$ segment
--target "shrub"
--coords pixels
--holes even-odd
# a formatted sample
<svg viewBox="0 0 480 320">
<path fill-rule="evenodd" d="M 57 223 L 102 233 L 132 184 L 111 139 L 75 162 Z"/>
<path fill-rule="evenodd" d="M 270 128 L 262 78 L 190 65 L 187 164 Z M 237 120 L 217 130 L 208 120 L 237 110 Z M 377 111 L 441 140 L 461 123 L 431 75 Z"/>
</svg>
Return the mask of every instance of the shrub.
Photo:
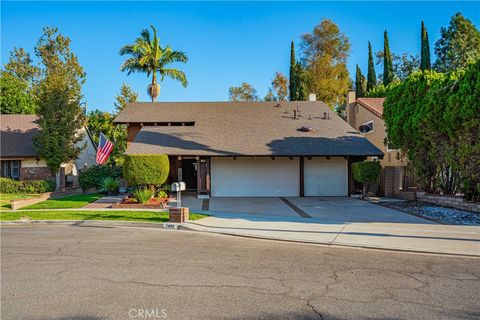
<svg viewBox="0 0 480 320">
<path fill-rule="evenodd" d="M 352 164 L 353 177 L 355 181 L 363 183 L 363 195 L 366 196 L 366 184 L 376 182 L 380 174 L 381 170 L 380 162 L 376 161 L 366 161 L 362 162 L 357 162 Z"/>
<path fill-rule="evenodd" d="M 140 203 L 142 204 L 146 204 L 154 195 L 155 191 L 150 189 L 144 188 L 137 188 L 132 192 L 132 196 Z"/>
<path fill-rule="evenodd" d="M 127 182 L 131 186 L 159 186 L 166 182 L 169 172 L 169 163 L 168 156 L 164 155 L 126 155 L 123 167 L 123 174 Z"/>
<path fill-rule="evenodd" d="M 167 192 L 163 190 L 159 190 L 161 191 L 158 191 L 157 196 L 160 198 L 168 198 L 169 196 Z"/>
<path fill-rule="evenodd" d="M 18 181 L 7 178 L 0 178 L 0 193 L 39 193 L 50 192 L 55 189 L 55 181 L 51 180 L 28 180 Z"/>
<path fill-rule="evenodd" d="M 105 165 L 95 165 L 80 171 L 79 178 L 79 183 L 81 187 L 84 191 L 90 188 L 102 188 L 102 183 L 106 177 L 117 178 L 121 177 L 121 167 L 113 167 Z"/>
<path fill-rule="evenodd" d="M 110 193 L 114 193 L 117 192 L 120 186 L 120 181 L 118 178 L 106 177 L 102 182 L 99 190 L 102 192 Z"/>
</svg>

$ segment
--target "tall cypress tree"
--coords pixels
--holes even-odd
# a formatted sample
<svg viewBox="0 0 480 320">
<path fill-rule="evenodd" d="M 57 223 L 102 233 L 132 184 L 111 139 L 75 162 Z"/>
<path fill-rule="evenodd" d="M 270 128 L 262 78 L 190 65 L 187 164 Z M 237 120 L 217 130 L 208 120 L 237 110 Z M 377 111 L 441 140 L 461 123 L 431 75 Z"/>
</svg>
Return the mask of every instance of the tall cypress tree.
<svg viewBox="0 0 480 320">
<path fill-rule="evenodd" d="M 297 100 L 298 96 L 297 91 L 297 79 L 298 77 L 296 73 L 296 65 L 295 52 L 294 43 L 292 40 L 291 45 L 290 60 L 289 81 L 289 93 L 290 101 L 294 101 Z"/>
<path fill-rule="evenodd" d="M 384 57 L 383 66 L 384 64 L 383 82 L 384 86 L 386 86 L 391 83 L 394 79 L 393 65 L 389 44 L 387 31 L 385 29 L 384 36 Z"/>
<path fill-rule="evenodd" d="M 424 25 L 424 23 L 422 20 L 421 25 L 421 59 L 420 68 L 422 71 L 431 69 L 430 54 L 429 41 L 428 36 L 428 32 Z"/>
<path fill-rule="evenodd" d="M 373 89 L 376 85 L 376 76 L 372 51 L 371 43 L 369 41 L 368 43 L 368 63 L 367 82 L 367 92 Z"/>
<path fill-rule="evenodd" d="M 355 87 L 356 96 L 357 98 L 364 97 L 366 94 L 366 82 L 365 78 L 362 73 L 357 63 L 356 68 Z"/>
</svg>

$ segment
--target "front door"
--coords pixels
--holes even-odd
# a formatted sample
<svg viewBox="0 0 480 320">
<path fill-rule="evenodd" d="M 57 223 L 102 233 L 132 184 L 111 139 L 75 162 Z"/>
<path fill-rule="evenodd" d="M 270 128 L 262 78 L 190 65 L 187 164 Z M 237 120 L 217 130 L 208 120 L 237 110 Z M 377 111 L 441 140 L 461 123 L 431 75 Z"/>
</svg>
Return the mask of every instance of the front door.
<svg viewBox="0 0 480 320">
<path fill-rule="evenodd" d="M 182 162 L 182 178 L 186 185 L 186 189 L 189 190 L 196 190 L 197 188 L 197 172 L 196 168 L 197 164 L 196 165 L 197 161 L 196 159 L 183 159 Z"/>
</svg>

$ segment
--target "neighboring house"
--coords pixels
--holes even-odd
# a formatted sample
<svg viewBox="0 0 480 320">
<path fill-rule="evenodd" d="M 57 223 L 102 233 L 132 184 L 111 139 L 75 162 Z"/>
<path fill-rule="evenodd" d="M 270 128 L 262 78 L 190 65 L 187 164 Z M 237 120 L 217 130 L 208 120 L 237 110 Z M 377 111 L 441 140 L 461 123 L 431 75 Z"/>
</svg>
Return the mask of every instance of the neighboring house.
<svg viewBox="0 0 480 320">
<path fill-rule="evenodd" d="M 282 101 L 278 102 L 179 102 L 157 103 L 131 103 L 118 115 L 114 122 L 128 125 L 127 154 L 167 154 L 170 160 L 170 181 L 185 181 L 188 190 L 195 191 L 199 197 L 220 196 L 349 196 L 351 180 L 351 162 L 362 160 L 369 156 L 383 157 L 382 152 L 357 131 L 353 129 L 322 102 L 310 101 L 292 102 Z"/>
<path fill-rule="evenodd" d="M 21 180 L 54 179 L 54 175 L 47 166 L 45 159 L 40 158 L 33 144 L 33 137 L 39 130 L 38 126 L 35 122 L 37 118 L 35 115 L 0 115 L 0 144 L 1 176 Z M 61 187 L 78 186 L 78 178 L 79 170 L 95 164 L 96 147 L 92 140 L 88 130 L 84 128 L 85 133 L 84 138 L 78 145 L 83 146 L 86 142 L 86 147 L 76 160 L 63 164 L 61 170 Z"/>
<path fill-rule="evenodd" d="M 402 187 L 403 177 L 405 171 L 406 163 L 404 159 L 400 158 L 398 150 L 389 147 L 386 138 L 386 129 L 385 122 L 383 118 L 383 105 L 386 98 L 355 98 L 355 91 L 349 91 L 347 98 L 347 108 L 346 112 L 348 125 L 349 124 L 358 131 L 361 126 L 365 126 L 370 130 L 363 135 L 386 155 L 381 159 L 374 157 L 369 157 L 369 160 L 379 160 L 382 167 L 382 171 L 377 190 L 378 194 L 389 196 L 397 194 Z"/>
</svg>

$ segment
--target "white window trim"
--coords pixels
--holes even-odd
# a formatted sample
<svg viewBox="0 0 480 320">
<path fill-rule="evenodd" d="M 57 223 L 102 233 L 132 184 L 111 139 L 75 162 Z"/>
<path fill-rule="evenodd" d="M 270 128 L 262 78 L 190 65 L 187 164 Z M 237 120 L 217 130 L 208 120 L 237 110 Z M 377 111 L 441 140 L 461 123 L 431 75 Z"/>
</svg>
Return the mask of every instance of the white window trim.
<svg viewBox="0 0 480 320">
<path fill-rule="evenodd" d="M 362 125 L 366 125 L 371 123 L 372 125 L 372 130 L 368 132 L 364 133 L 365 134 L 373 133 L 374 131 L 375 125 L 374 127 L 374 122 L 375 121 L 371 120 L 369 121 L 368 121 L 362 124 Z"/>
</svg>

